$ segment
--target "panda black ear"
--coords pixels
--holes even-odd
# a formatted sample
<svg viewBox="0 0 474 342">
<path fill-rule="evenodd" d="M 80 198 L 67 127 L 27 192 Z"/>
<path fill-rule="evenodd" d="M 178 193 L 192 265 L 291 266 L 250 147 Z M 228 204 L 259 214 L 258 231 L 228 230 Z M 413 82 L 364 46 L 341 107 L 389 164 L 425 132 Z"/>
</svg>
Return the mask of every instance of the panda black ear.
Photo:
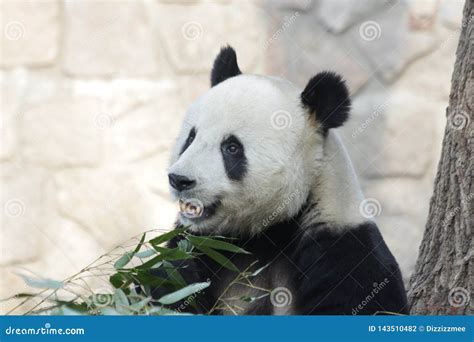
<svg viewBox="0 0 474 342">
<path fill-rule="evenodd" d="M 348 90 L 344 80 L 338 74 L 331 72 L 322 72 L 311 78 L 301 95 L 301 100 L 303 104 L 321 125 L 324 133 L 329 129 L 341 126 L 348 118 L 351 105 Z"/>
<path fill-rule="evenodd" d="M 240 70 L 237 63 L 237 58 L 235 50 L 231 46 L 226 46 L 221 48 L 220 52 L 217 56 L 214 62 L 213 67 L 211 74 L 211 86 L 214 86 L 227 79 L 234 76 L 241 74 Z"/>
</svg>

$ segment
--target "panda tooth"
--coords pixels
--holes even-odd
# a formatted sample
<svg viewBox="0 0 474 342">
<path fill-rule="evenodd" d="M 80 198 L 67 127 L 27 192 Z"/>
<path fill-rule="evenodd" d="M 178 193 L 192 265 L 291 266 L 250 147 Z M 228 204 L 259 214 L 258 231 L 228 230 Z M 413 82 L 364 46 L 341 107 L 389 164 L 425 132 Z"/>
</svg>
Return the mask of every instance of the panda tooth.
<svg viewBox="0 0 474 342">
<path fill-rule="evenodd" d="M 183 201 L 180 198 L 179 202 L 180 210 L 182 212 L 186 212 L 187 204 Z"/>
<path fill-rule="evenodd" d="M 201 216 L 204 210 L 203 206 L 199 203 L 194 202 L 190 200 L 190 201 L 179 199 L 179 202 L 180 212 L 189 218 L 196 218 Z"/>
<path fill-rule="evenodd" d="M 194 209 L 195 213 L 196 217 L 202 216 L 201 215 L 203 208 L 200 206 L 195 206 L 195 211 Z"/>
<path fill-rule="evenodd" d="M 198 209 L 199 207 L 192 203 L 188 203 L 187 206 L 186 212 L 189 216 L 193 218 L 198 217 Z"/>
</svg>

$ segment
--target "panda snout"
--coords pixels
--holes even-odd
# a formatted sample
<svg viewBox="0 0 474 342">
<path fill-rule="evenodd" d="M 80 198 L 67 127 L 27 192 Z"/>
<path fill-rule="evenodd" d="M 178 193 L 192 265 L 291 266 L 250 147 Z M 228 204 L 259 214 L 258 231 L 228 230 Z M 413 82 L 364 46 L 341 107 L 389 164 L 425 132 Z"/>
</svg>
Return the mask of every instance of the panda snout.
<svg viewBox="0 0 474 342">
<path fill-rule="evenodd" d="M 168 175 L 170 186 L 179 191 L 189 190 L 195 187 L 197 181 L 189 179 L 188 177 L 172 173 Z"/>
</svg>

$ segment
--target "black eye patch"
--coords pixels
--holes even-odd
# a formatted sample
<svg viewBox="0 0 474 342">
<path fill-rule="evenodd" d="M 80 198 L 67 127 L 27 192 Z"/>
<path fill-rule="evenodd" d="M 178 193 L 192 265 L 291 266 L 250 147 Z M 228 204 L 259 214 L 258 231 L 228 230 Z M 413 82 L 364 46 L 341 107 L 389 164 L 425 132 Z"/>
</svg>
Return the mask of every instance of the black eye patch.
<svg viewBox="0 0 474 342">
<path fill-rule="evenodd" d="M 228 177 L 233 180 L 242 180 L 245 175 L 247 171 L 247 160 L 244 152 L 244 148 L 242 144 L 238 138 L 233 135 L 231 135 L 221 143 L 221 152 L 223 156 L 224 166 Z"/>
<path fill-rule="evenodd" d="M 195 138 L 196 134 L 196 129 L 193 127 L 190 131 L 188 136 L 179 154 L 179 155 L 183 154 L 186 149 L 191 145 Z"/>
</svg>

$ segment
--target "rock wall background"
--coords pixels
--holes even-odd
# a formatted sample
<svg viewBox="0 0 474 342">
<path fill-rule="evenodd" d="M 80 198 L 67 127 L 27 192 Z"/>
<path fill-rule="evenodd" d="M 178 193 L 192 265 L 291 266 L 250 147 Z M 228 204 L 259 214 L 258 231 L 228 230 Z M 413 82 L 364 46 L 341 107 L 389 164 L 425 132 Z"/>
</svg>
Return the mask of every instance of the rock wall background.
<svg viewBox="0 0 474 342">
<path fill-rule="evenodd" d="M 1 5 L 1 147 L 0 151 L 2 224 L 1 229 L 0 298 L 27 289 L 15 272 L 26 269 L 42 276 L 61 279 L 79 270 L 95 257 L 147 229 L 171 227 L 177 208 L 168 198 L 166 170 L 169 151 L 187 105 L 209 87 L 209 73 L 213 59 L 221 46 L 228 43 L 236 48 L 243 72 L 272 74 L 288 78 L 302 87 L 313 74 L 327 68 L 342 73 L 348 81 L 354 101 L 352 119 L 341 131 L 353 159 L 368 201 L 367 211 L 375 215 L 388 244 L 398 259 L 406 279 L 413 270 L 426 219 L 434 175 L 440 153 L 454 57 L 461 21 L 462 1 L 289 0 L 267 1 L 155 1 L 18 1 L 2 0 Z M 2 302 L 2 312 L 10 305 Z"/>
</svg>

